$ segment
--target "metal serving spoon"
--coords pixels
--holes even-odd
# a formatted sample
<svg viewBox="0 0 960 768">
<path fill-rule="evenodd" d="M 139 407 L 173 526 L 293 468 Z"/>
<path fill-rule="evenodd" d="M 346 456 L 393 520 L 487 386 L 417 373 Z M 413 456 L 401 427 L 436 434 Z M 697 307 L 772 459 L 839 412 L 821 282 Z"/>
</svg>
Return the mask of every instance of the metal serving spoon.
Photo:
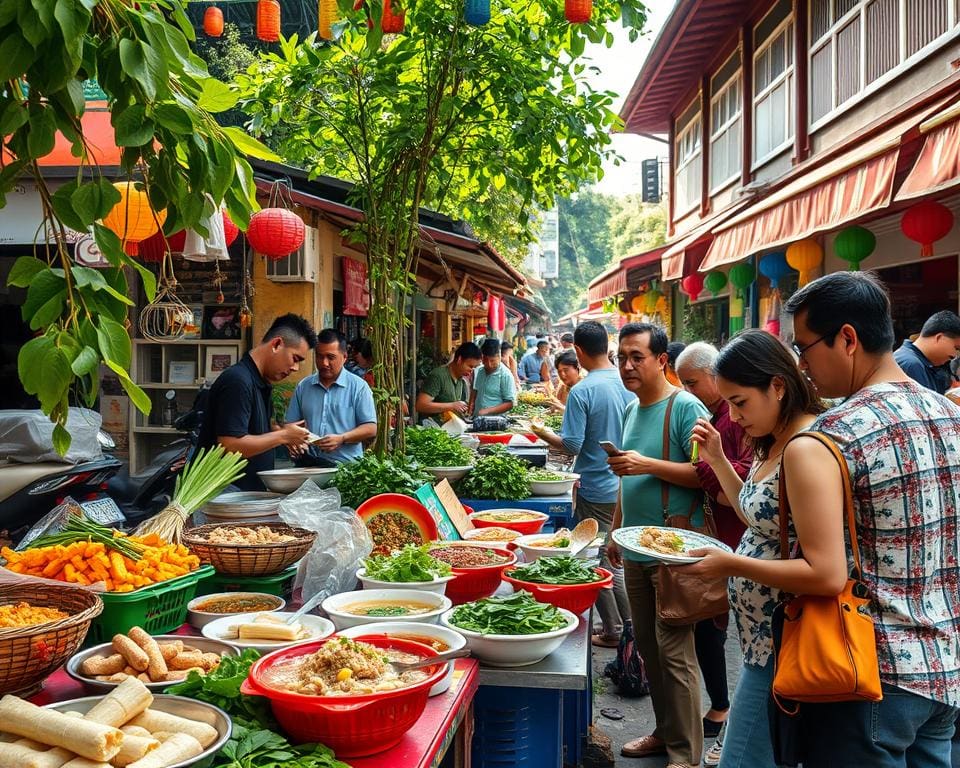
<svg viewBox="0 0 960 768">
<path fill-rule="evenodd" d="M 458 658 L 468 657 L 471 654 L 469 648 L 463 648 L 458 650 L 452 650 L 444 652 L 412 662 L 388 662 L 392 670 L 398 674 L 407 671 L 424 667 L 431 666 L 438 663 Z"/>
</svg>

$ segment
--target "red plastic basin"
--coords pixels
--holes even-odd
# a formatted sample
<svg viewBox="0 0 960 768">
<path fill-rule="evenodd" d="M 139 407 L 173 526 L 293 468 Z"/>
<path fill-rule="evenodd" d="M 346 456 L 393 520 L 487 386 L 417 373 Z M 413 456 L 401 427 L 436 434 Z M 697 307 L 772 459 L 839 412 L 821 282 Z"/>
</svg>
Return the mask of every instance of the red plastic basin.
<svg viewBox="0 0 960 768">
<path fill-rule="evenodd" d="M 502 547 L 487 546 L 486 548 L 508 558 L 505 562 L 469 568 L 451 567 L 454 579 L 447 583 L 445 594 L 451 601 L 454 606 L 480 599 L 492 595 L 499 586 L 502 580 L 501 576 L 505 568 L 513 566 L 516 562 L 516 555 Z M 474 545 L 460 545 L 474 548 Z"/>
<path fill-rule="evenodd" d="M 321 742 L 332 748 L 342 758 L 366 756 L 384 751 L 394 746 L 417 721 L 425 708 L 430 690 L 447 672 L 446 662 L 427 668 L 428 678 L 407 688 L 369 694 L 345 696 L 314 696 L 283 691 L 264 685 L 261 681 L 264 672 L 277 664 L 313 654 L 326 643 L 337 641 L 338 635 L 324 640 L 298 645 L 273 652 L 256 661 L 241 688 L 243 694 L 264 696 L 270 700 L 272 711 L 285 733 L 295 742 Z M 390 648 L 424 657 L 436 655 L 436 651 L 424 644 L 405 639 L 379 635 L 363 637 L 363 642 L 383 648 Z"/>
<path fill-rule="evenodd" d="M 480 444 L 508 444 L 511 440 L 513 436 L 513 433 L 500 434 L 480 433 L 473 433 L 475 437 L 479 440 Z"/>
<path fill-rule="evenodd" d="M 612 584 L 612 573 L 602 568 L 594 568 L 595 572 L 603 577 L 600 581 L 582 584 L 562 585 L 548 585 L 518 580 L 509 575 L 515 569 L 511 567 L 504 571 L 502 578 L 513 586 L 515 590 L 524 590 L 530 593 L 538 602 L 548 603 L 560 608 L 566 609 L 577 615 L 581 614 L 594 604 L 601 589 L 608 587 Z"/>
</svg>

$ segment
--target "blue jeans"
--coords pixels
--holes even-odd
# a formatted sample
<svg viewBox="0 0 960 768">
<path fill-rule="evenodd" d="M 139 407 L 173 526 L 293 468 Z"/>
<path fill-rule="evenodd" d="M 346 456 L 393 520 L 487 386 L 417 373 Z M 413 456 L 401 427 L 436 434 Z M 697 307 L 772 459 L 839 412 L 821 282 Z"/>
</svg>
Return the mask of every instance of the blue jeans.
<svg viewBox="0 0 960 768">
<path fill-rule="evenodd" d="M 883 700 L 879 702 L 843 702 L 802 706 L 805 751 L 804 768 L 848 768 L 852 766 L 868 766 L 872 768 L 951 768 L 951 739 L 954 733 L 958 709 L 883 683 Z"/>
<path fill-rule="evenodd" d="M 719 768 L 775 768 L 768 715 L 768 706 L 773 676 L 773 662 L 772 657 L 765 666 L 743 665 L 733 699 L 727 722 Z"/>
</svg>

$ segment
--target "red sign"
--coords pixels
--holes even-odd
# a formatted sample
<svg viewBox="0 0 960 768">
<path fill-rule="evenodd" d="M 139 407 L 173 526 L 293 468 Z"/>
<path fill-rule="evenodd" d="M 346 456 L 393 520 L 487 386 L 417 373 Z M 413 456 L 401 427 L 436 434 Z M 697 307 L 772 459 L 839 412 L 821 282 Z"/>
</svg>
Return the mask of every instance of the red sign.
<svg viewBox="0 0 960 768">
<path fill-rule="evenodd" d="M 341 261 L 342 267 L 344 287 L 344 315 L 361 316 L 367 316 L 370 304 L 369 288 L 367 276 L 367 265 L 363 262 L 349 258 L 343 257 Z"/>
</svg>

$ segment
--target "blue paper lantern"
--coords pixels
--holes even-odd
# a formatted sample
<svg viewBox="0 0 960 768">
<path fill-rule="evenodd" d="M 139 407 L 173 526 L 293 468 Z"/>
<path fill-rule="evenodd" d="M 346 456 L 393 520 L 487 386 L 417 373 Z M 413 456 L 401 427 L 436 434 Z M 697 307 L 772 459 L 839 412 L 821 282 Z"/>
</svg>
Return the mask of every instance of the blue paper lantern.
<svg viewBox="0 0 960 768">
<path fill-rule="evenodd" d="M 759 262 L 758 266 L 759 272 L 770 280 L 771 288 L 777 290 L 779 281 L 789 276 L 793 271 L 787 262 L 785 253 L 781 252 L 776 252 L 765 255 Z"/>
<path fill-rule="evenodd" d="M 468 24 L 475 26 L 482 26 L 486 24 L 490 21 L 491 15 L 490 0 L 465 0 L 464 19 Z"/>
</svg>

